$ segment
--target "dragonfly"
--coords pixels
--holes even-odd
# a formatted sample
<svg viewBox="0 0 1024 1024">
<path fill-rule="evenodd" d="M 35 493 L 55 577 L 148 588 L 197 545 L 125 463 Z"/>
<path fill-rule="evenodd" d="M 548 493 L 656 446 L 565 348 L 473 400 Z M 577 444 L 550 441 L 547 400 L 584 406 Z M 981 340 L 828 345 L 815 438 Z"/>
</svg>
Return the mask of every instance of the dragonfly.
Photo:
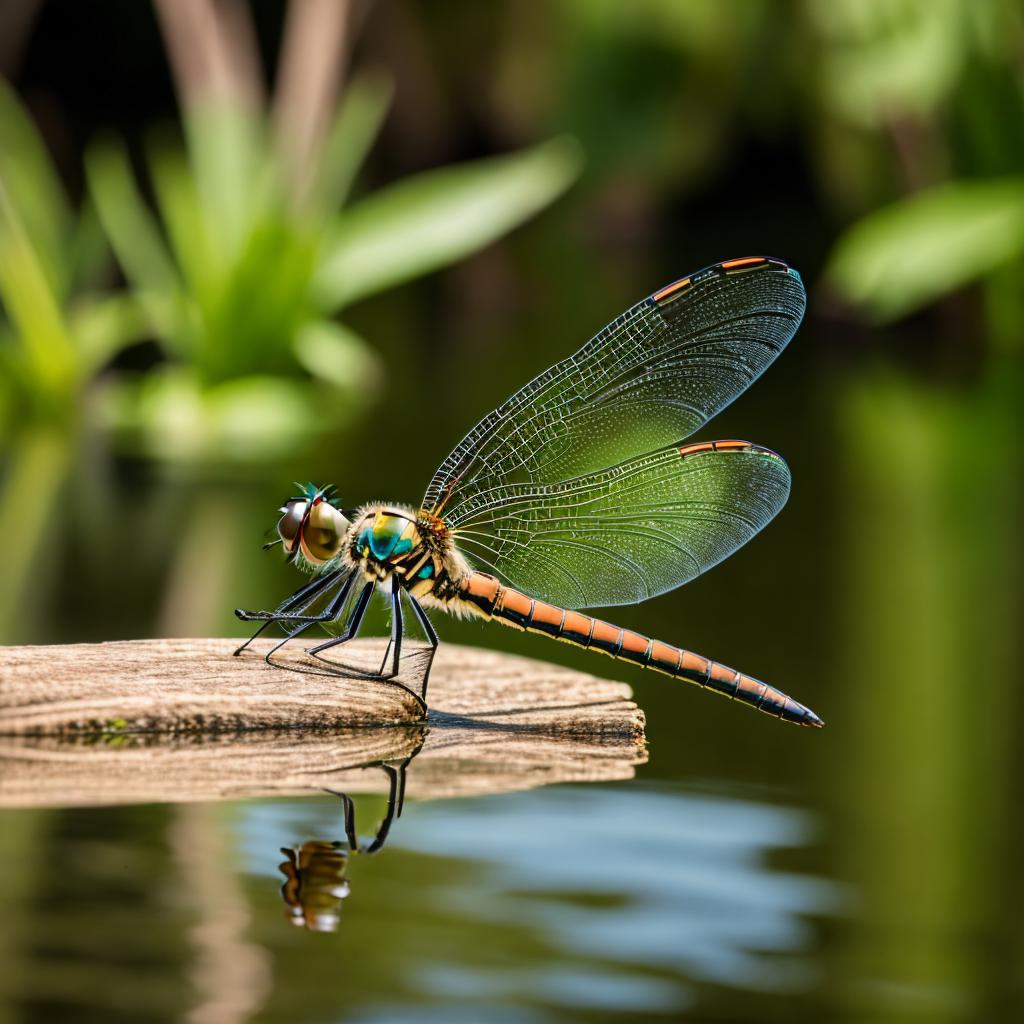
<svg viewBox="0 0 1024 1024">
<path fill-rule="evenodd" d="M 768 448 L 742 440 L 683 442 L 751 385 L 785 348 L 801 323 L 807 299 L 799 273 L 777 257 L 745 257 L 714 264 L 660 289 L 619 316 L 574 353 L 541 373 L 476 424 L 436 470 L 419 508 L 377 503 L 346 511 L 333 487 L 304 486 L 281 507 L 275 541 L 314 578 L 271 611 L 235 611 L 240 619 L 262 623 L 238 655 L 271 623 L 281 623 L 286 636 L 265 657 L 318 623 L 336 623 L 340 632 L 306 651 L 316 658 L 356 637 L 374 589 L 380 586 L 391 602 L 391 640 L 377 677 L 397 679 L 408 604 L 434 652 L 439 641 L 426 609 L 487 620 L 551 638 L 695 684 L 788 722 L 817 728 L 825 724 L 814 712 L 773 686 L 680 647 L 613 624 L 584 610 L 643 602 L 689 582 L 736 551 L 776 517 L 789 496 L 791 477 L 784 458 Z"/>
</svg>

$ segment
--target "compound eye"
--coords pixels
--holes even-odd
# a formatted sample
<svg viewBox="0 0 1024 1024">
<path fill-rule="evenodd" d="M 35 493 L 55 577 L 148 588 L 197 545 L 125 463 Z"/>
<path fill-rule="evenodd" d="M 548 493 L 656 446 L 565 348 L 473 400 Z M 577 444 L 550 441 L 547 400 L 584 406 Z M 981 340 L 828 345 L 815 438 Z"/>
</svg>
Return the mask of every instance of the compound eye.
<svg viewBox="0 0 1024 1024">
<path fill-rule="evenodd" d="M 319 501 L 310 508 L 308 519 L 301 535 L 301 549 L 303 557 L 313 565 L 325 563 L 338 555 L 349 524 L 341 513 L 326 501 Z"/>
<path fill-rule="evenodd" d="M 283 513 L 277 525 L 277 530 L 287 551 L 293 550 L 298 539 L 299 531 L 308 506 L 308 502 L 300 499 L 292 499 L 282 509 Z"/>
</svg>

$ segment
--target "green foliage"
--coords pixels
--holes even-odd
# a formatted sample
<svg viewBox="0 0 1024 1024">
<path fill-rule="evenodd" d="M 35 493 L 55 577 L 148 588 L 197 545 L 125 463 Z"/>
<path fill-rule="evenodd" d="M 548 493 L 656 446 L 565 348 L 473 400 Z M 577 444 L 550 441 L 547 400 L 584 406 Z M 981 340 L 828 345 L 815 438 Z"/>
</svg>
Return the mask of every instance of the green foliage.
<svg viewBox="0 0 1024 1024">
<path fill-rule="evenodd" d="M 819 70 L 820 93 L 827 107 L 852 124 L 868 128 L 885 127 L 895 112 L 928 115 L 955 86 L 970 46 L 970 19 L 968 7 L 959 0 L 905 0 L 899 3 L 873 4 L 855 0 L 820 0 L 807 6 L 811 23 L 823 47 Z"/>
<path fill-rule="evenodd" d="M 919 310 L 966 285 L 982 282 L 986 293 L 987 335 L 993 339 L 1018 337 L 1024 308 L 1020 287 L 1008 288 L 1002 276 L 1024 253 L 1024 153 L 1019 134 L 1008 128 L 1024 118 L 1024 79 L 1017 56 L 1024 26 L 1020 5 L 1002 0 L 977 5 L 957 0 L 907 0 L 899 4 L 869 4 L 844 0 L 809 5 L 809 23 L 818 40 L 811 72 L 816 88 L 805 95 L 817 97 L 822 180 L 855 221 L 836 243 L 827 273 L 836 292 L 874 322 L 888 322 Z"/>
<path fill-rule="evenodd" d="M 556 140 L 521 153 L 423 173 L 341 209 L 386 111 L 388 92 L 380 83 L 367 79 L 353 83 L 315 160 L 298 187 L 287 173 L 264 120 L 235 109 L 207 109 L 187 116 L 185 154 L 166 142 L 150 145 L 147 162 L 158 216 L 151 214 L 123 147 L 112 141 L 97 143 L 86 156 L 89 188 L 109 240 L 153 335 L 164 344 L 170 363 L 135 385 L 121 385 L 108 407 L 112 422 L 151 451 L 168 457 L 265 458 L 340 427 L 371 400 L 382 373 L 370 345 L 332 318 L 351 303 L 462 258 L 500 237 L 563 193 L 579 171 L 579 154 L 572 142 Z"/>
<path fill-rule="evenodd" d="M 579 170 L 579 148 L 569 140 L 557 139 L 528 151 L 419 175 L 380 191 L 357 204 L 332 232 L 314 282 L 316 299 L 328 309 L 346 304 L 458 260 L 483 247 L 538 211 L 569 185 Z"/>
<path fill-rule="evenodd" d="M 1024 77 L 1018 57 L 1024 33 L 1024 12 L 1015 0 L 901 0 L 884 4 L 853 0 L 811 0 L 798 4 L 643 1 L 628 12 L 608 0 L 579 0 L 561 8 L 568 27 L 545 35 L 534 21 L 527 28 L 552 47 L 547 63 L 565 69 L 554 91 L 563 104 L 563 122 L 583 139 L 590 159 L 607 175 L 631 175 L 639 165 L 649 179 L 677 190 L 697 187 L 720 165 L 730 170 L 728 146 L 739 122 L 747 139 L 771 134 L 802 141 L 821 194 L 821 205 L 841 224 L 852 225 L 836 244 L 828 274 L 840 296 L 873 321 L 889 321 L 921 309 L 967 284 L 983 282 L 990 336 L 1019 337 L 1024 318 L 1024 293 L 999 278 L 1024 250 L 1018 178 L 1024 171 L 1024 147 L 1012 127 L 1024 119 Z M 510 79 L 506 105 L 521 112 L 519 82 Z"/>
<path fill-rule="evenodd" d="M 74 410 L 79 392 L 112 355 L 135 337 L 141 324 L 124 298 L 85 291 L 102 262 L 105 250 L 96 220 L 89 208 L 75 215 L 38 134 L 9 87 L 0 80 L 0 307 L 0 424 L 9 428 L 28 420 L 66 420 Z"/>
<path fill-rule="evenodd" d="M 906 315 L 1024 255 L 1024 177 L 974 182 L 951 182 L 917 194 L 866 217 L 853 226 L 836 244 L 828 273 L 833 286 L 843 298 L 861 308 L 877 321 L 888 321 Z"/>
</svg>

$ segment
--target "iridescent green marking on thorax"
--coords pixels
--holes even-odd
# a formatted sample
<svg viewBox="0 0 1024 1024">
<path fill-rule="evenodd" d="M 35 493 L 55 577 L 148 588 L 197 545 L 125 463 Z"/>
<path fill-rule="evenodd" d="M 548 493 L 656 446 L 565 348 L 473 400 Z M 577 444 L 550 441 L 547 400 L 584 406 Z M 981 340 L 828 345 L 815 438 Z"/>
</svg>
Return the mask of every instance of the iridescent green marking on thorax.
<svg viewBox="0 0 1024 1024">
<path fill-rule="evenodd" d="M 368 554 L 378 561 L 383 562 L 406 553 L 412 549 L 415 524 L 406 518 L 379 511 L 375 516 L 373 523 L 361 530 L 357 543 L 358 549 L 364 556 Z"/>
</svg>

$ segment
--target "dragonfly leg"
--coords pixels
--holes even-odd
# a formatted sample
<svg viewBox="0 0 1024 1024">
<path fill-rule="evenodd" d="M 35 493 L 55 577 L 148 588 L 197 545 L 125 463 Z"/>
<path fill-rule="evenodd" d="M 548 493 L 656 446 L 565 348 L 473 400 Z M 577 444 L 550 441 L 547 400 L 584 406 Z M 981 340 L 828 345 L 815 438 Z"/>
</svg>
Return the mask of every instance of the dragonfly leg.
<svg viewBox="0 0 1024 1024">
<path fill-rule="evenodd" d="M 384 678 L 388 658 L 393 650 L 391 677 L 397 676 L 399 671 L 401 652 L 401 644 L 404 632 L 404 617 L 401 605 L 401 588 L 397 581 L 393 579 L 391 599 L 392 609 L 391 636 L 378 674 Z"/>
<path fill-rule="evenodd" d="M 381 766 L 389 778 L 389 795 L 385 817 L 378 828 L 373 840 L 367 846 L 359 848 L 358 852 L 366 854 L 373 854 L 382 848 L 388 836 L 393 821 L 401 815 L 404 798 L 406 770 L 411 759 L 407 759 L 396 767 L 386 764 Z"/>
<path fill-rule="evenodd" d="M 374 581 L 369 581 L 365 585 L 357 600 L 355 606 L 343 633 L 311 648 L 306 652 L 311 656 L 317 656 L 323 651 L 345 643 L 352 639 L 357 635 L 362 623 L 369 600 L 376 585 Z"/>
<path fill-rule="evenodd" d="M 304 611 L 320 593 L 339 577 L 340 569 L 321 576 L 308 583 L 282 602 L 273 612 L 253 612 L 236 608 L 236 614 L 242 621 L 256 621 L 263 620 L 261 625 L 247 641 L 234 651 L 234 655 L 238 656 L 272 623 L 288 617 L 287 613 L 295 610 Z M 310 600 L 306 601 L 307 596 Z"/>
<path fill-rule="evenodd" d="M 335 620 L 341 615 L 355 578 L 354 574 L 347 577 L 339 591 L 322 613 L 314 616 L 287 616 L 283 621 L 300 623 L 287 631 L 285 637 L 276 644 L 265 656 L 266 664 L 273 664 L 271 658 L 274 653 L 292 639 L 300 635 L 315 624 Z M 302 610 L 309 606 L 320 594 L 315 594 Z"/>
<path fill-rule="evenodd" d="M 439 638 L 436 631 L 418 600 L 406 591 L 408 597 L 418 621 L 426 636 L 431 648 L 429 661 L 424 676 L 421 697 L 425 703 L 428 682 L 434 656 L 439 645 Z"/>
<path fill-rule="evenodd" d="M 324 792 L 338 797 L 342 800 L 345 832 L 351 852 L 358 852 L 358 839 L 355 829 L 355 809 L 353 799 L 344 792 L 324 787 Z"/>
<path fill-rule="evenodd" d="M 400 818 L 404 808 L 404 803 L 406 787 L 406 779 L 407 769 L 413 757 L 409 757 L 402 762 L 398 767 L 398 784 L 397 807 L 395 817 Z"/>
<path fill-rule="evenodd" d="M 380 850 L 385 843 L 394 820 L 401 816 L 404 804 L 407 768 L 413 758 L 405 759 L 396 765 L 382 764 L 380 766 L 389 779 L 389 793 L 386 811 L 373 839 L 365 846 L 360 844 L 355 826 L 355 811 L 353 799 L 344 792 L 327 788 L 323 791 L 342 799 L 344 811 L 344 827 L 350 850 L 354 853 L 373 854 Z"/>
</svg>

